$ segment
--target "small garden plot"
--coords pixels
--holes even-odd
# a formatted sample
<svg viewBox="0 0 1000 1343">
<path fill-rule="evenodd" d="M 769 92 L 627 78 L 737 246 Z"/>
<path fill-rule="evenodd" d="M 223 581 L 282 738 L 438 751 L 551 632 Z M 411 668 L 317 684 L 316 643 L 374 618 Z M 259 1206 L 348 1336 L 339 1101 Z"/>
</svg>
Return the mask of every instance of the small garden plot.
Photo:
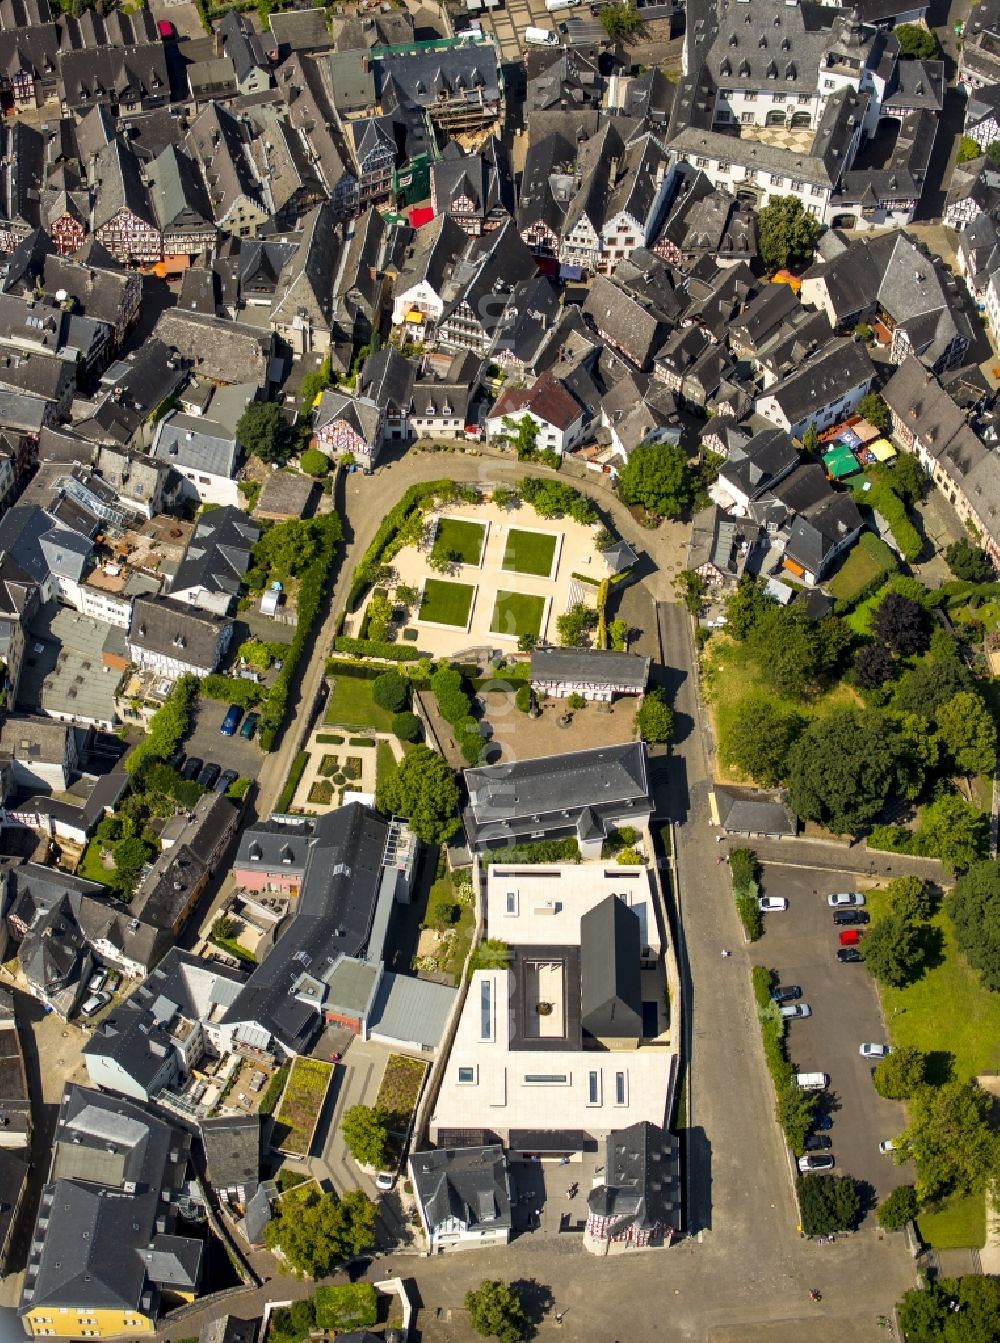
<svg viewBox="0 0 1000 1343">
<path fill-rule="evenodd" d="M 340 770 L 340 768 L 338 756 L 333 754 L 324 754 L 322 758 L 318 769 L 318 773 L 325 778 L 335 776 Z"/>
<path fill-rule="evenodd" d="M 324 718 L 325 724 L 335 724 L 352 727 L 370 727 L 380 731 L 391 731 L 393 714 L 374 703 L 372 690 L 373 680 L 337 671 L 331 688 Z M 330 738 L 339 744 L 340 738 Z"/>
<path fill-rule="evenodd" d="M 453 559 L 460 563 L 476 567 L 480 566 L 487 528 L 483 523 L 468 520 L 446 517 L 442 517 L 438 525 L 431 554 L 436 559 L 444 560 Z"/>
<path fill-rule="evenodd" d="M 362 758 L 354 756 L 348 756 L 344 763 L 342 771 L 346 781 L 351 782 L 355 782 L 361 779 L 362 775 Z"/>
<path fill-rule="evenodd" d="M 547 578 L 551 574 L 557 541 L 556 535 L 530 531 L 513 529 L 509 532 L 501 567 L 505 570 L 534 575 Z"/>
<path fill-rule="evenodd" d="M 500 590 L 497 595 L 490 627 L 491 632 L 513 638 L 519 638 L 526 634 L 538 637 L 545 608 L 545 599 L 540 596 L 522 594 Z"/>
<path fill-rule="evenodd" d="M 387 1112 L 390 1137 L 390 1152 L 386 1168 L 400 1163 L 403 1153 L 402 1149 L 419 1097 L 428 1065 L 422 1061 L 393 1053 L 388 1060 L 375 1103 L 376 1107 L 381 1107 Z"/>
<path fill-rule="evenodd" d="M 463 628 L 467 627 L 475 589 L 472 585 L 428 578 L 425 582 L 420 609 L 420 619 L 427 622 Z"/>
<path fill-rule="evenodd" d="M 307 801 L 314 804 L 328 806 L 332 803 L 335 792 L 335 786 L 334 781 L 326 779 L 316 781 L 310 786 L 307 797 Z"/>
<path fill-rule="evenodd" d="M 372 1328 L 378 1321 L 378 1303 L 375 1287 L 366 1281 L 357 1283 L 317 1287 L 315 1294 L 315 1315 L 318 1328 L 327 1331 L 333 1330 L 345 1332 Z"/>
<path fill-rule="evenodd" d="M 333 1065 L 320 1061 L 296 1057 L 291 1067 L 282 1097 L 275 1116 L 275 1121 L 278 1131 L 275 1135 L 279 1150 L 294 1156 L 304 1157 L 308 1154 L 320 1115 L 334 1072 Z"/>
<path fill-rule="evenodd" d="M 857 600 L 880 576 L 889 577 L 898 567 L 895 557 L 885 542 L 873 534 L 867 532 L 862 535 L 828 585 L 829 593 L 838 601 L 851 602 Z"/>
</svg>

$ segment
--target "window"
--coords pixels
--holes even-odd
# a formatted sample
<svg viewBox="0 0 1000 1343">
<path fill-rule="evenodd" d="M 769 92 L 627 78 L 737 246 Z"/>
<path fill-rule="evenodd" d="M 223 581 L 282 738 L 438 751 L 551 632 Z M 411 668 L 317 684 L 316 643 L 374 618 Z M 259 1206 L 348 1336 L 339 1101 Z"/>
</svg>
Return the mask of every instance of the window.
<svg viewBox="0 0 1000 1343">
<path fill-rule="evenodd" d="M 743 112 L 741 115 L 741 124 L 753 124 L 754 120 L 754 116 L 752 112 Z"/>
<path fill-rule="evenodd" d="M 818 217 L 820 213 L 820 210 L 818 206 L 810 203 L 807 207 L 808 212 L 814 216 Z"/>
<path fill-rule="evenodd" d="M 700 157 L 695 160 L 695 165 L 697 168 L 704 169 L 708 164 L 708 159 L 704 157 Z"/>
<path fill-rule="evenodd" d="M 475 1067 L 469 1066 L 460 1066 L 458 1069 L 458 1083 L 462 1085 L 474 1085 L 476 1080 L 476 1071 Z"/>
<path fill-rule="evenodd" d="M 823 191 L 822 186 L 818 185 L 813 185 L 810 189 L 810 194 L 817 196 L 822 195 Z"/>
<path fill-rule="evenodd" d="M 490 1041 L 493 1037 L 492 992 L 492 981 L 488 980 L 481 985 L 481 1038 Z"/>
<path fill-rule="evenodd" d="M 830 79 L 825 79 L 823 82 L 823 87 L 828 90 L 834 88 L 834 81 Z"/>
<path fill-rule="evenodd" d="M 728 173 L 730 170 L 730 164 L 727 162 L 720 162 L 719 165 L 719 169 L 718 169 L 720 173 Z"/>
<path fill-rule="evenodd" d="M 524 1085 L 568 1085 L 570 1079 L 568 1074 L 526 1074 L 523 1078 Z"/>
<path fill-rule="evenodd" d="M 757 95 L 756 91 L 747 91 L 743 93 L 745 102 L 755 102 L 757 99 Z"/>
<path fill-rule="evenodd" d="M 615 1105 L 619 1106 L 623 1106 L 627 1104 L 626 1074 L 623 1070 L 615 1073 Z"/>
<path fill-rule="evenodd" d="M 804 182 L 797 180 L 792 180 L 791 186 L 794 191 L 800 191 L 804 190 Z"/>
<path fill-rule="evenodd" d="M 588 1076 L 588 1105 L 600 1105 L 600 1072 L 597 1070 L 591 1070 Z"/>
<path fill-rule="evenodd" d="M 518 901 L 517 892 L 510 891 L 506 893 L 505 904 L 505 913 L 512 916 L 517 914 L 518 910 Z"/>
</svg>

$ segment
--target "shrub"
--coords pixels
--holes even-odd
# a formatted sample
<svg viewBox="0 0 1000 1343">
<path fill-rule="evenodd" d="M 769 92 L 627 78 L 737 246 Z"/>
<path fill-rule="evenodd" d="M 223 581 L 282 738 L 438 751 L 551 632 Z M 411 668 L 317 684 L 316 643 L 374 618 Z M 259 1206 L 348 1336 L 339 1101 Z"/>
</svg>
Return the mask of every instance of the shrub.
<svg viewBox="0 0 1000 1343">
<path fill-rule="evenodd" d="M 422 727 L 419 719 L 413 712 L 406 711 L 395 714 L 392 723 L 392 732 L 401 740 L 407 742 L 419 742 L 422 738 Z"/>
<path fill-rule="evenodd" d="M 252 708 L 259 704 L 265 693 L 261 686 L 254 682 L 245 679 L 213 674 L 203 678 L 201 685 L 201 694 L 208 699 L 229 703 L 235 703 L 245 710 Z"/>
<path fill-rule="evenodd" d="M 308 448 L 301 454 L 300 461 L 301 470 L 306 474 L 315 477 L 320 477 L 328 474 L 330 463 L 328 458 L 322 451 L 312 448 Z"/>
<path fill-rule="evenodd" d="M 901 1230 L 917 1215 L 919 1208 L 914 1186 L 905 1185 L 896 1188 L 878 1205 L 876 1216 L 880 1225 L 889 1230 Z"/>
<path fill-rule="evenodd" d="M 742 889 L 747 888 L 756 880 L 758 863 L 755 851 L 747 848 L 739 848 L 731 851 L 729 855 L 729 864 L 733 886 Z"/>
<path fill-rule="evenodd" d="M 800 1211 L 800 1222 L 806 1236 L 820 1236 L 853 1229 L 857 1222 L 860 1211 L 860 1197 L 855 1181 L 849 1177 L 824 1174 L 811 1174 L 797 1177 L 796 1188 Z"/>
<path fill-rule="evenodd" d="M 188 675 L 179 677 L 164 703 L 151 719 L 144 738 L 132 751 L 124 762 L 124 770 L 135 777 L 148 762 L 165 760 L 175 753 L 189 729 L 191 712 L 198 690 L 198 678 Z"/>
<path fill-rule="evenodd" d="M 763 921 L 757 898 L 749 894 L 735 894 L 736 908 L 748 941 L 753 942 L 761 937 L 763 930 Z"/>
<path fill-rule="evenodd" d="M 519 686 L 515 694 L 515 702 L 516 708 L 522 712 L 527 713 L 531 711 L 533 697 L 530 684 L 526 683 Z"/>
<path fill-rule="evenodd" d="M 285 784 L 281 791 L 275 805 L 275 811 L 279 813 L 285 812 L 291 804 L 297 787 L 302 777 L 309 759 L 309 754 L 303 750 L 295 757 Z"/>
<path fill-rule="evenodd" d="M 333 640 L 334 652 L 348 654 L 361 658 L 366 657 L 377 658 L 388 661 L 418 661 L 422 655 L 417 649 L 391 643 L 378 642 L 371 640 L 339 636 Z"/>
<path fill-rule="evenodd" d="M 405 709 L 409 702 L 410 687 L 407 679 L 394 669 L 390 669 L 377 676 L 372 685 L 372 696 L 376 705 L 390 712 L 398 713 Z"/>
</svg>

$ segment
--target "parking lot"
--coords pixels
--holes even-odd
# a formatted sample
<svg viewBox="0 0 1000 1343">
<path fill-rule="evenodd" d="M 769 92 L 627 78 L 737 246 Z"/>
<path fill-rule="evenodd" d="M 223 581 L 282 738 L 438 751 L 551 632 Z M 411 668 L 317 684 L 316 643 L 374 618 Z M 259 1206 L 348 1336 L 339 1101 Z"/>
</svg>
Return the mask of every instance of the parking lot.
<svg viewBox="0 0 1000 1343">
<path fill-rule="evenodd" d="M 249 741 L 239 735 L 239 727 L 233 737 L 225 737 L 219 732 L 229 704 L 199 697 L 192 715 L 192 729 L 183 747 L 186 758 L 199 757 L 204 763 L 215 762 L 223 769 L 232 768 L 241 777 L 257 780 L 264 758 L 255 740 Z"/>
<path fill-rule="evenodd" d="M 765 865 L 761 883 L 763 894 L 788 898 L 788 910 L 764 915 L 765 929 L 762 939 L 751 948 L 754 961 L 774 969 L 781 985 L 799 985 L 813 1015 L 788 1022 L 788 1056 L 798 1072 L 825 1072 L 831 1080 L 823 1101 L 834 1122 L 829 1132 L 837 1172 L 870 1184 L 880 1200 L 897 1185 L 912 1181 L 913 1173 L 879 1152 L 879 1142 L 900 1132 L 905 1122 L 903 1105 L 879 1098 L 870 1079 L 874 1064 L 858 1054 L 862 1042 L 886 1042 L 886 1036 L 874 983 L 862 963 L 840 963 L 836 956 L 840 928 L 834 925 L 827 894 L 864 888 L 871 883 L 830 872 Z"/>
</svg>

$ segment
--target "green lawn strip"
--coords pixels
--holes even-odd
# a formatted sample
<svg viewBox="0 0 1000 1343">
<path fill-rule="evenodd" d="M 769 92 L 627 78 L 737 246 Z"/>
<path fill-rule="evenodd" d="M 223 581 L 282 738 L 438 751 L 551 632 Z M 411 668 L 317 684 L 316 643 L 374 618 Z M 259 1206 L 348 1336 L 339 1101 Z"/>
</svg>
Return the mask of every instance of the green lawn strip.
<svg viewBox="0 0 1000 1343">
<path fill-rule="evenodd" d="M 877 592 L 856 605 L 845 617 L 846 622 L 852 631 L 859 636 L 866 637 L 871 635 L 870 622 L 872 613 L 880 604 L 887 592 L 887 587 L 880 587 Z"/>
<path fill-rule="evenodd" d="M 917 1227 L 922 1242 L 936 1250 L 946 1250 L 984 1247 L 986 1239 L 986 1203 L 984 1190 L 947 1202 L 940 1211 L 921 1214 L 917 1219 Z"/>
<path fill-rule="evenodd" d="M 530 634 L 538 637 L 545 606 L 544 597 L 522 594 L 500 590 L 497 595 L 490 627 L 491 632 L 504 634 L 514 637 Z"/>
<path fill-rule="evenodd" d="M 243 964 L 255 967 L 258 963 L 256 956 L 238 943 L 235 939 L 212 935 L 209 940 L 216 946 Z"/>
<path fill-rule="evenodd" d="M 437 557 L 458 555 L 462 563 L 475 566 L 479 565 L 486 529 L 484 523 L 445 517 L 440 520 L 431 553 Z"/>
<path fill-rule="evenodd" d="M 275 1116 L 275 1122 L 288 1130 L 281 1141 L 281 1150 L 304 1156 L 308 1151 L 312 1137 L 334 1070 L 332 1065 L 321 1061 L 299 1057 L 293 1062 L 281 1101 Z"/>
<path fill-rule="evenodd" d="M 376 793 L 387 780 L 397 772 L 398 767 L 390 743 L 384 740 L 379 740 L 376 746 Z"/>
<path fill-rule="evenodd" d="M 301 751 L 296 756 L 290 769 L 288 777 L 275 805 L 275 811 L 279 813 L 286 812 L 291 805 L 295 792 L 304 772 L 309 760 L 309 752 Z"/>
<path fill-rule="evenodd" d="M 101 858 L 102 845 L 99 839 L 95 838 L 90 841 L 76 870 L 76 876 L 109 887 L 113 886 L 115 871 L 114 867 L 108 869 L 104 867 Z"/>
<path fill-rule="evenodd" d="M 515 529 L 509 532 L 501 567 L 505 570 L 547 577 L 551 572 L 557 539 L 554 535 Z"/>
<path fill-rule="evenodd" d="M 347 674 L 339 673 L 333 678 L 323 723 L 355 727 L 371 727 L 379 731 L 391 731 L 393 714 L 377 705 L 373 698 L 373 679 L 351 676 Z"/>
<path fill-rule="evenodd" d="M 835 600 L 848 602 L 854 600 L 865 591 L 866 587 L 877 580 L 881 573 L 888 577 L 899 568 L 895 557 L 886 543 L 872 533 L 865 532 L 861 536 L 827 586 Z"/>
<path fill-rule="evenodd" d="M 474 589 L 471 585 L 428 578 L 425 583 L 420 610 L 420 619 L 431 622 L 464 628 L 468 623 Z"/>
</svg>

